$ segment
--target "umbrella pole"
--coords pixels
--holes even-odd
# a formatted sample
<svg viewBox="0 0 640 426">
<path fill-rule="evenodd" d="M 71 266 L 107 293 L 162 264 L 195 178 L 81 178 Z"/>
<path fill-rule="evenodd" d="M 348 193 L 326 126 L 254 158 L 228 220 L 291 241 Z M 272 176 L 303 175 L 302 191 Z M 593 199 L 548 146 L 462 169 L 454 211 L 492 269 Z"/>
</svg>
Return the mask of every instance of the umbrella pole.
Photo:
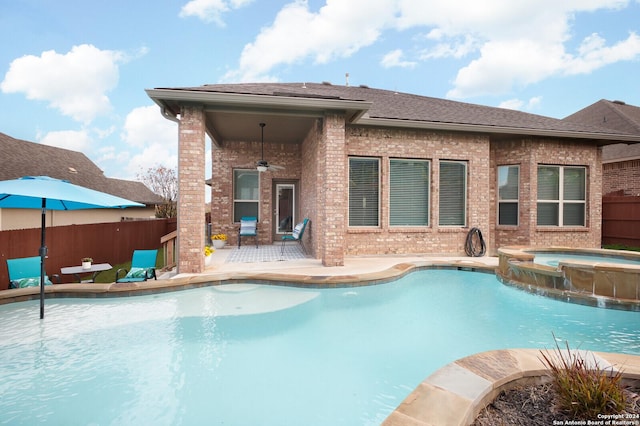
<svg viewBox="0 0 640 426">
<path fill-rule="evenodd" d="M 40 284 L 40 319 L 44 319 L 44 288 L 45 264 L 45 260 L 47 253 L 47 249 L 45 244 L 46 222 L 46 198 L 42 198 L 42 203 L 41 228 L 41 246 L 39 252 L 41 259 Z"/>
</svg>

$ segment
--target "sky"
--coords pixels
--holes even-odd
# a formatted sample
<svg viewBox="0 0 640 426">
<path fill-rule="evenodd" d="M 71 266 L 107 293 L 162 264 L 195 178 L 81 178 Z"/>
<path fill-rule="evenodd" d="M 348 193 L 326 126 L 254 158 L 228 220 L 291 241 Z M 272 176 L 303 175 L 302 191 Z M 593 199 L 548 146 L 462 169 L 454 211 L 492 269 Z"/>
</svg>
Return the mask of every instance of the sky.
<svg viewBox="0 0 640 426">
<path fill-rule="evenodd" d="M 149 168 L 159 166 L 177 167 L 178 125 L 164 118 L 144 90 L 149 88 L 198 86 L 205 84 L 253 82 L 327 82 L 346 85 L 358 85 L 512 109 L 561 119 L 599 100 L 621 100 L 640 107 L 640 0 L 282 0 L 0 0 L 0 131 L 12 137 L 83 152 L 111 178 L 134 179 Z M 210 142 L 207 142 L 207 173 L 210 174 Z"/>
</svg>

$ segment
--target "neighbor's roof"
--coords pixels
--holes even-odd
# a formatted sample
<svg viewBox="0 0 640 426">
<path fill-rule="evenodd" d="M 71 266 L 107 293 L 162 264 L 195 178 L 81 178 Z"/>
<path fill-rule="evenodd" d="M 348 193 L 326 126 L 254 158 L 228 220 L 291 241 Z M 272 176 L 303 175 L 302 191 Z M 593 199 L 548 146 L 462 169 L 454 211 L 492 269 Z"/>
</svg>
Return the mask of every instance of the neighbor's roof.
<svg viewBox="0 0 640 426">
<path fill-rule="evenodd" d="M 239 84 L 221 84 L 176 88 L 161 88 L 146 90 L 150 97 L 163 108 L 165 114 L 176 116 L 180 113 L 180 105 L 186 102 L 199 102 L 214 110 L 221 110 L 226 107 L 246 110 L 251 107 L 276 109 L 286 106 L 292 109 L 296 104 L 302 109 L 323 108 L 347 111 L 348 120 L 352 123 L 396 127 L 409 127 L 502 134 L 516 134 L 594 139 L 606 144 L 615 141 L 640 142 L 640 134 L 601 126 L 552 118 L 508 109 L 492 107 L 360 86 L 349 86 L 309 83 L 245 83 Z"/>
<path fill-rule="evenodd" d="M 74 151 L 13 138 L 0 132 L 0 156 L 3 160 L 0 169 L 0 180 L 8 180 L 26 176 L 47 176 L 58 179 L 63 179 L 75 184 L 145 204 L 156 204 L 162 202 L 162 198 L 150 190 L 141 182 L 107 178 L 99 168 L 82 153 Z"/>
<path fill-rule="evenodd" d="M 640 107 L 627 104 L 622 101 L 611 101 L 602 99 L 591 105 L 565 118 L 566 121 L 591 125 L 597 125 L 619 131 L 640 135 Z M 603 162 L 612 162 L 632 160 L 640 158 L 640 145 L 615 144 L 607 146 L 603 148 Z"/>
</svg>

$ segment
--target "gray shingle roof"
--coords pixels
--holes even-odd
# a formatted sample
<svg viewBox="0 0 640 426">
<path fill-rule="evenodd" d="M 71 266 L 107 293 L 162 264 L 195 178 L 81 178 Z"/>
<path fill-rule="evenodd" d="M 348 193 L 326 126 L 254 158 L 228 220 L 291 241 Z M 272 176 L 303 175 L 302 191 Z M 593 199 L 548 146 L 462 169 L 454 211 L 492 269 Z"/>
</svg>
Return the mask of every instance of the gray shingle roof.
<svg viewBox="0 0 640 426">
<path fill-rule="evenodd" d="M 628 133 L 640 135 L 640 107 L 633 106 L 620 101 L 609 101 L 603 99 L 565 118 L 565 121 L 603 127 Z"/>
<path fill-rule="evenodd" d="M 640 107 L 630 105 L 620 101 L 611 101 L 602 99 L 565 118 L 565 121 L 595 126 L 596 125 L 623 132 L 640 135 Z M 640 158 L 640 145 L 615 144 L 603 147 L 603 161 L 608 162 L 619 160 L 623 161 L 629 159 L 636 158 Z"/>
<path fill-rule="evenodd" d="M 218 84 L 193 87 L 167 88 L 161 90 L 274 96 L 329 99 L 372 102 L 366 116 L 372 118 L 431 123 L 447 123 L 465 125 L 529 130 L 607 134 L 614 133 L 624 135 L 634 134 L 621 129 L 613 129 L 594 124 L 552 118 L 519 111 L 397 92 L 360 86 L 350 86 L 310 83 L 243 83 L 239 84 Z"/>
<path fill-rule="evenodd" d="M 24 176 L 48 176 L 59 179 L 63 179 L 75 184 L 114 195 L 134 201 L 150 205 L 161 203 L 162 199 L 140 182 L 115 179 L 105 177 L 102 171 L 87 157 L 83 153 L 13 138 L 0 132 L 0 157 L 2 161 L 0 168 L 0 180 L 6 180 L 18 178 Z"/>
</svg>

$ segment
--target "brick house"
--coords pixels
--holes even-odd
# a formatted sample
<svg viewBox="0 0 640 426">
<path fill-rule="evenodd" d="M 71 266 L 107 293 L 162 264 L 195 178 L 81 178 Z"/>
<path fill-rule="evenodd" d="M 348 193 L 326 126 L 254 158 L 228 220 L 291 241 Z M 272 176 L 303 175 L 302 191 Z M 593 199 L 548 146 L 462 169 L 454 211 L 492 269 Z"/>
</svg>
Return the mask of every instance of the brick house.
<svg viewBox="0 0 640 426">
<path fill-rule="evenodd" d="M 603 195 L 614 194 L 640 196 L 640 145 L 614 144 L 603 147 L 602 161 L 603 165 Z M 617 131 L 640 135 L 640 107 L 627 104 L 621 101 L 609 101 L 603 99 L 565 118 L 568 121 L 590 125 L 597 125 Z"/>
<path fill-rule="evenodd" d="M 276 242 L 289 225 L 308 217 L 311 221 L 304 241 L 308 250 L 326 266 L 341 266 L 346 255 L 419 253 L 445 255 L 464 255 L 465 238 L 472 227 L 481 229 L 490 254 L 503 245 L 561 245 L 596 247 L 600 245 L 602 184 L 601 145 L 640 142 L 640 135 L 520 112 L 371 88 L 303 83 L 213 84 L 197 87 L 148 89 L 147 94 L 159 105 L 164 116 L 179 123 L 178 267 L 180 272 L 202 272 L 203 264 L 205 201 L 201 189 L 205 174 L 205 133 L 212 139 L 212 167 L 211 218 L 215 232 L 227 232 L 233 244 L 240 215 L 258 215 L 260 244 Z M 255 166 L 260 159 L 283 167 L 259 173 Z"/>
</svg>

